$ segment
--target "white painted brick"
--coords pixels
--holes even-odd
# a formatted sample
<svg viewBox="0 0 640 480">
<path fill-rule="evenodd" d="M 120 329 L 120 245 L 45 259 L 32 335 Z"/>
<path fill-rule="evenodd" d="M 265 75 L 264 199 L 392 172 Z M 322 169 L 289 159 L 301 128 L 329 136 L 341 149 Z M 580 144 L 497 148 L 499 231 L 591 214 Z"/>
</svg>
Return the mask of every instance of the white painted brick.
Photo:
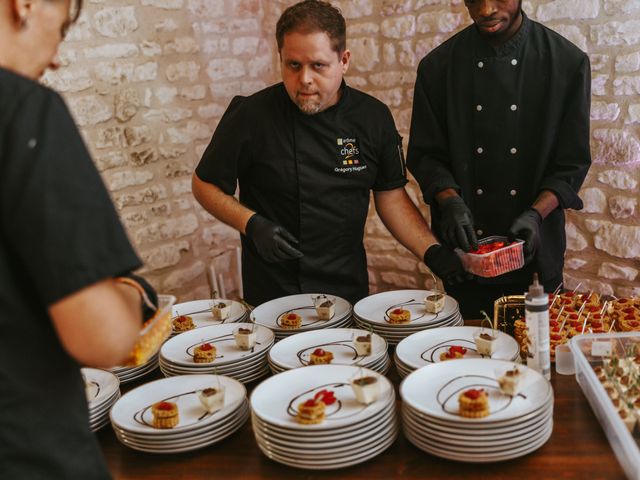
<svg viewBox="0 0 640 480">
<path fill-rule="evenodd" d="M 114 204 L 120 209 L 130 206 L 134 206 L 153 203 L 160 199 L 167 198 L 167 192 L 165 186 L 160 184 L 155 184 L 134 191 L 114 195 Z"/>
<path fill-rule="evenodd" d="M 135 232 L 134 236 L 135 244 L 139 244 L 170 240 L 184 237 L 195 232 L 198 227 L 198 221 L 196 215 L 191 213 L 177 218 L 173 218 L 158 222 L 153 223 L 142 228 Z"/>
<path fill-rule="evenodd" d="M 232 47 L 232 51 L 233 55 L 253 55 L 257 54 L 260 41 L 260 37 L 240 37 L 233 40 Z"/>
<path fill-rule="evenodd" d="M 151 180 L 154 176 L 151 172 L 145 171 L 138 171 L 131 170 L 127 171 L 124 171 L 105 174 L 105 182 L 108 184 L 111 191 L 117 191 L 127 187 L 143 185 Z"/>
<path fill-rule="evenodd" d="M 160 269 L 177 265 L 180 261 L 183 253 L 190 251 L 190 244 L 186 241 L 181 241 L 166 245 L 160 246 L 150 250 L 142 251 L 140 255 L 145 265 L 149 269 Z"/>
<path fill-rule="evenodd" d="M 603 262 L 600 267 L 598 271 L 598 276 L 604 278 L 615 280 L 619 279 L 623 280 L 632 281 L 636 278 L 638 274 L 638 270 L 634 268 L 621 265 L 615 264 L 608 262 Z"/>
<path fill-rule="evenodd" d="M 616 103 L 609 103 L 602 101 L 593 101 L 591 107 L 591 120 L 603 120 L 611 122 L 616 120 L 620 114 L 620 105 Z"/>
<path fill-rule="evenodd" d="M 183 0 L 141 0 L 141 4 L 144 6 L 148 6 L 155 7 L 167 10 L 177 10 L 183 8 Z"/>
<path fill-rule="evenodd" d="M 135 13 L 135 8 L 132 6 L 112 8 L 101 8 L 94 16 L 94 24 L 97 31 L 102 35 L 109 38 L 115 38 L 124 37 L 130 35 L 138 29 L 138 22 Z"/>
<path fill-rule="evenodd" d="M 194 38 L 190 37 L 179 37 L 165 45 L 164 50 L 164 54 L 174 54 L 172 53 L 185 54 L 195 53 L 199 52 L 200 48 L 198 44 Z"/>
<path fill-rule="evenodd" d="M 209 62 L 207 68 L 207 73 L 210 79 L 215 81 L 233 78 L 238 78 L 244 76 L 246 73 L 245 65 L 240 59 L 214 59 Z"/>
<path fill-rule="evenodd" d="M 360 72 L 370 71 L 379 61 L 380 48 L 375 38 L 358 38 L 350 41 L 350 48 L 352 52 L 352 60 L 351 67 Z"/>
<path fill-rule="evenodd" d="M 594 148 L 592 148 L 594 163 L 614 165 L 621 165 L 636 164 L 640 163 L 640 144 L 637 139 L 630 131 L 613 129 L 597 129 L 593 131 L 592 136 L 594 140 Z"/>
<path fill-rule="evenodd" d="M 636 13 L 640 12 L 640 0 L 604 0 L 604 9 L 607 14 L 612 15 L 627 15 Z"/>
<path fill-rule="evenodd" d="M 169 292 L 180 289 L 187 285 L 199 277 L 204 277 L 205 265 L 200 260 L 188 268 L 174 269 L 165 279 L 162 284 L 163 286 L 163 291 L 169 291 Z M 205 278 L 201 279 L 206 282 Z"/>
<path fill-rule="evenodd" d="M 54 71 L 52 70 L 48 70 L 42 80 L 44 84 L 59 92 L 80 92 L 91 88 L 94 84 L 86 68 L 68 68 L 61 70 Z"/>
<path fill-rule="evenodd" d="M 627 172 L 619 170 L 607 170 L 598 173 L 597 178 L 599 182 L 622 190 L 635 190 L 639 183 Z"/>
<path fill-rule="evenodd" d="M 144 56 L 151 57 L 161 55 L 162 51 L 161 47 L 158 43 L 151 41 L 146 40 L 140 43 L 140 47 L 141 51 Z"/>
<path fill-rule="evenodd" d="M 590 40 L 598 46 L 608 46 L 635 45 L 640 43 L 640 20 L 629 20 L 624 22 L 612 21 L 597 25 L 591 25 Z"/>
<path fill-rule="evenodd" d="M 588 47 L 587 40 L 586 36 L 582 33 L 580 28 L 575 25 L 567 25 L 564 24 L 560 25 L 554 25 L 553 29 L 573 43 L 577 46 L 584 51 L 588 51 Z"/>
<path fill-rule="evenodd" d="M 389 18 L 383 20 L 381 26 L 381 32 L 384 37 L 388 38 L 399 39 L 413 36 L 416 31 L 416 21 L 415 16 L 411 15 L 404 15 L 406 16 Z"/>
<path fill-rule="evenodd" d="M 588 245 L 587 241 L 584 236 L 581 234 L 573 223 L 566 223 L 567 250 L 574 251 L 581 251 L 585 249 Z"/>
<path fill-rule="evenodd" d="M 191 86 L 183 87 L 180 91 L 179 96 L 184 99 L 192 101 L 204 99 L 207 90 L 204 85 L 193 85 Z"/>
<path fill-rule="evenodd" d="M 107 121 L 113 117 L 113 108 L 96 95 L 88 95 L 88 96 L 72 98 L 69 102 L 69 106 L 78 125 L 82 126 L 93 125 Z"/>
<path fill-rule="evenodd" d="M 335 3 L 341 10 L 345 19 L 353 19 L 360 18 L 372 15 L 375 6 L 371 0 L 342 0 Z"/>
<path fill-rule="evenodd" d="M 154 89 L 154 94 L 160 103 L 160 104 L 165 105 L 169 104 L 173 102 L 178 92 L 176 87 L 161 86 Z"/>
<path fill-rule="evenodd" d="M 615 68 L 616 72 L 629 73 L 636 72 L 640 70 L 640 51 L 637 51 L 630 54 L 617 56 L 616 59 Z"/>
<path fill-rule="evenodd" d="M 586 213 L 603 213 L 607 206 L 607 199 L 605 193 L 601 190 L 597 188 L 586 188 L 580 191 L 580 196 L 583 200 L 584 206 L 583 211 Z"/>
<path fill-rule="evenodd" d="M 626 123 L 640 123 L 640 104 L 630 104 L 628 109 L 628 113 L 626 121 Z"/>
<path fill-rule="evenodd" d="M 138 47 L 132 43 L 122 43 L 118 44 L 108 44 L 84 49 L 83 52 L 86 58 L 126 58 L 134 56 L 139 53 Z"/>
<path fill-rule="evenodd" d="M 600 9 L 600 0 L 554 0 L 550 2 L 539 6 L 537 12 L 537 17 L 539 21 L 545 22 L 551 20 L 562 19 L 566 18 L 573 19 L 585 19 L 598 17 Z"/>
<path fill-rule="evenodd" d="M 172 82 L 182 80 L 186 80 L 193 82 L 197 79 L 200 69 L 200 65 L 193 61 L 187 61 L 170 64 L 166 67 L 165 73 L 168 80 Z"/>
<path fill-rule="evenodd" d="M 196 18 L 213 18 L 223 16 L 225 4 L 224 0 L 188 0 L 188 11 Z"/>
<path fill-rule="evenodd" d="M 614 219 L 625 219 L 634 217 L 636 213 L 638 201 L 636 198 L 630 197 L 617 196 L 611 196 L 608 200 L 610 212 Z"/>
</svg>

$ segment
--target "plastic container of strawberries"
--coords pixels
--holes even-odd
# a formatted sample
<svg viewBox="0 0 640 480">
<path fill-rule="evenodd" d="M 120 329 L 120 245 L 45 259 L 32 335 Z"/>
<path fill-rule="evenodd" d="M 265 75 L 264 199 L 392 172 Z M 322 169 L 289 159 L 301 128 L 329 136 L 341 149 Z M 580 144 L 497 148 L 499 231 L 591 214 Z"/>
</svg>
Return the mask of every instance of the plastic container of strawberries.
<svg viewBox="0 0 640 480">
<path fill-rule="evenodd" d="M 458 251 L 462 261 L 465 270 L 475 275 L 486 278 L 492 278 L 524 267 L 524 260 L 523 249 L 524 241 L 517 239 L 511 243 L 506 236 L 491 236 L 479 240 L 479 246 L 484 246 L 498 242 L 503 242 L 504 246 L 487 253 L 474 253 Z"/>
</svg>

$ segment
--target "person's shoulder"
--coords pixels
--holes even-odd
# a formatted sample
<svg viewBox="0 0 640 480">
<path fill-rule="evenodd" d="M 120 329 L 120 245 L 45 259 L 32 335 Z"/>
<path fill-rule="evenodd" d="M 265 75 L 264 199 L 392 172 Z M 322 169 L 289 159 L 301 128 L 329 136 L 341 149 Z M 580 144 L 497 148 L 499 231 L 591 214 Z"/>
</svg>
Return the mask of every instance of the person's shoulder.
<svg viewBox="0 0 640 480">
<path fill-rule="evenodd" d="M 571 60 L 580 61 L 588 55 L 576 45 L 559 33 L 539 22 L 531 20 L 533 34 L 538 37 L 544 39 L 545 44 L 550 46 L 561 54 L 566 59 Z"/>
<path fill-rule="evenodd" d="M 2 105 L 2 110 L 6 113 L 12 112 L 16 108 L 37 108 L 54 104 L 64 104 L 59 94 L 48 87 L 34 80 L 22 76 L 18 74 L 5 69 L 0 68 L 0 105 Z"/>
<path fill-rule="evenodd" d="M 419 63 L 418 70 L 426 68 L 436 67 L 440 65 L 447 65 L 452 55 L 456 53 L 460 47 L 466 51 L 468 48 L 468 43 L 470 36 L 473 32 L 474 25 L 472 24 L 466 27 L 455 34 L 436 47 L 424 56 Z"/>
<path fill-rule="evenodd" d="M 349 86 L 345 86 L 345 88 L 349 89 L 350 104 L 353 106 L 373 114 L 390 112 L 389 107 L 383 102 L 377 98 L 365 92 Z"/>
</svg>

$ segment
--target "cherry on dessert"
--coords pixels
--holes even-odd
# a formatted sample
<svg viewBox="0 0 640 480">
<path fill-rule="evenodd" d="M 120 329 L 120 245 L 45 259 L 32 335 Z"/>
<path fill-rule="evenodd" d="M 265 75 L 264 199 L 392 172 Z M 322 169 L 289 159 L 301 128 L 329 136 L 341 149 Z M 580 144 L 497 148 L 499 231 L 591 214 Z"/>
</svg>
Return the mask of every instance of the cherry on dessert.
<svg viewBox="0 0 640 480">
<path fill-rule="evenodd" d="M 200 346 L 200 350 L 203 351 L 207 351 L 212 350 L 213 346 L 209 343 L 204 343 Z"/>
<path fill-rule="evenodd" d="M 464 395 L 469 398 L 473 400 L 477 399 L 483 394 L 484 390 L 482 389 L 471 389 L 464 392 Z"/>
<path fill-rule="evenodd" d="M 323 349 L 319 348 L 318 348 L 314 350 L 313 355 L 318 356 L 323 356 L 325 355 L 325 351 Z"/>
<path fill-rule="evenodd" d="M 297 318 L 297 315 L 293 313 L 289 313 L 286 318 L 290 320 L 293 320 Z"/>
<path fill-rule="evenodd" d="M 163 401 L 157 404 L 156 407 L 157 410 L 173 410 L 173 404 Z"/>
<path fill-rule="evenodd" d="M 313 399 L 310 399 L 304 402 L 304 406 L 309 407 L 315 407 L 317 402 Z"/>
<path fill-rule="evenodd" d="M 400 314 L 404 311 L 400 308 L 395 308 L 397 309 L 394 309 L 392 313 L 396 314 Z"/>
</svg>

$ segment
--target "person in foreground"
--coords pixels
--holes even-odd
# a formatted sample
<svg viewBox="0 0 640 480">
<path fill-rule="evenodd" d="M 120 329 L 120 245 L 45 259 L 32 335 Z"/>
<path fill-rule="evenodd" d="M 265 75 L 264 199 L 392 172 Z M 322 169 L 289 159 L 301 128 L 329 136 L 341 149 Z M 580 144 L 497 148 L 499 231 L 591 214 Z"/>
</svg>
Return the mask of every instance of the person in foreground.
<svg viewBox="0 0 640 480">
<path fill-rule="evenodd" d="M 590 70 L 588 56 L 557 33 L 528 18 L 521 8 L 522 0 L 466 0 L 465 4 L 474 23 L 429 53 L 420 63 L 416 80 L 407 164 L 421 186 L 425 202 L 431 206 L 433 232 L 446 245 L 467 251 L 477 247 L 478 239 L 495 235 L 524 240 L 525 268 L 490 279 L 475 278 L 453 286 L 448 291 L 460 301 L 463 315 L 476 317 L 481 308 L 491 312 L 494 299 L 506 294 L 522 294 L 531 282 L 533 271 L 538 272 L 546 291 L 552 291 L 562 283 L 564 254 L 566 245 L 564 209 L 582 209 L 578 193 L 591 163 L 589 140 Z"/>
<path fill-rule="evenodd" d="M 451 251 L 439 245 L 403 187 L 407 182 L 401 142 L 388 107 L 372 97 L 347 86 L 343 78 L 350 64 L 350 52 L 346 47 L 345 21 L 340 12 L 327 2 L 307 0 L 287 8 L 277 22 L 276 33 L 283 81 L 248 97 L 235 97 L 220 122 L 193 176 L 193 191 L 197 200 L 214 216 L 242 233 L 243 259 L 243 278 L 246 300 L 254 305 L 282 296 L 299 293 L 328 293 L 341 296 L 353 303 L 368 294 L 368 279 L 363 237 L 371 189 L 378 215 L 396 239 L 428 265 L 442 279 L 451 280 L 464 273 L 458 257 Z M 240 190 L 239 202 L 233 197 L 238 181 Z"/>
<path fill-rule="evenodd" d="M 85 479 L 110 478 L 97 442 L 89 428 L 87 403 L 80 366 L 109 367 L 123 362 L 135 344 L 144 315 L 151 315 L 156 301 L 153 289 L 138 277 L 127 274 L 141 264 L 129 243 L 105 188 L 65 104 L 57 94 L 36 82 L 46 68 L 58 68 L 57 50 L 67 28 L 78 16 L 81 0 L 7 0 L 0 3 L 0 223 L 0 375 L 0 479 Z M 143 312 L 141 298 L 147 296 L 150 306 Z"/>
</svg>

